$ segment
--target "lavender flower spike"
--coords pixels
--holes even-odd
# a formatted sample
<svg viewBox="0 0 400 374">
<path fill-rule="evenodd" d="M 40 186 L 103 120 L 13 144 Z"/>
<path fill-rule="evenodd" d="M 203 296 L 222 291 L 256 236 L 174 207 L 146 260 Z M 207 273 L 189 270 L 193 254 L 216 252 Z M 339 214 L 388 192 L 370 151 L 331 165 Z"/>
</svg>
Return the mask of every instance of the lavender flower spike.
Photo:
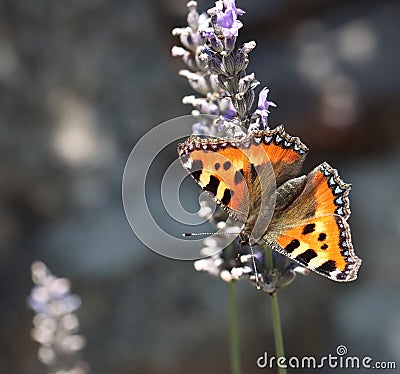
<svg viewBox="0 0 400 374">
<path fill-rule="evenodd" d="M 259 95 L 258 106 L 258 114 L 260 114 L 262 123 L 265 126 L 267 126 L 267 121 L 269 113 L 269 108 L 270 106 L 274 107 L 278 106 L 273 102 L 268 100 L 267 95 L 268 97 L 269 89 L 265 87 L 261 91 Z"/>
<path fill-rule="evenodd" d="M 89 372 L 89 367 L 87 363 L 80 358 L 80 351 L 84 348 L 86 341 L 82 335 L 77 334 L 79 327 L 79 320 L 75 313 L 80 306 L 81 302 L 80 298 L 76 295 L 71 294 L 69 280 L 65 278 L 59 278 L 51 274 L 51 273 L 43 262 L 37 261 L 32 264 L 32 278 L 34 286 L 27 300 L 29 306 L 34 310 L 35 314 L 33 321 L 34 326 L 31 332 L 31 337 L 40 344 L 38 351 L 38 360 L 47 366 L 49 371 L 54 374 L 69 373 L 76 373 L 85 374 Z"/>
</svg>

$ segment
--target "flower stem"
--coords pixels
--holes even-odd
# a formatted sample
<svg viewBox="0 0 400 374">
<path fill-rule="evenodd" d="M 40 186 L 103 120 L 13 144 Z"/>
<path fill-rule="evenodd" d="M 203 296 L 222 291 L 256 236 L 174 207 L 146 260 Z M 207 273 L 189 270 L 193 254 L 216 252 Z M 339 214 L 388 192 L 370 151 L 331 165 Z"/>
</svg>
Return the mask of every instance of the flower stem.
<svg viewBox="0 0 400 374">
<path fill-rule="evenodd" d="M 277 358 L 285 356 L 284 349 L 283 337 L 281 323 L 279 306 L 278 299 L 277 290 L 275 289 L 270 295 L 271 304 L 272 318 L 274 337 L 275 349 Z M 270 271 L 273 269 L 273 263 L 272 248 L 265 248 L 265 261 L 267 269 Z M 278 374 L 286 374 L 286 368 L 278 367 Z"/>
<path fill-rule="evenodd" d="M 270 293 L 271 299 L 272 318 L 273 324 L 274 338 L 276 354 L 277 358 L 285 356 L 284 349 L 283 338 L 281 324 L 279 307 L 278 300 L 277 291 L 276 291 L 271 294 Z M 286 374 L 286 368 L 278 367 L 278 374 Z"/>
<path fill-rule="evenodd" d="M 234 282 L 230 282 L 229 285 L 229 298 L 230 320 L 230 349 L 231 371 L 232 374 L 241 374 L 240 360 L 239 337 L 238 318 L 237 307 L 236 294 L 236 290 Z"/>
</svg>

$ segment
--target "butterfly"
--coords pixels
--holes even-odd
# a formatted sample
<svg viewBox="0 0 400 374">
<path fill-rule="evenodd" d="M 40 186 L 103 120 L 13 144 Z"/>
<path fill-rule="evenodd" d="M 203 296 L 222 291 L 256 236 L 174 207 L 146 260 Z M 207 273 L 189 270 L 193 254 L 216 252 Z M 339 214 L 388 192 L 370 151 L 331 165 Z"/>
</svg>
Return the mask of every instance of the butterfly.
<svg viewBox="0 0 400 374">
<path fill-rule="evenodd" d="M 355 280 L 362 261 L 355 254 L 351 239 L 350 227 L 347 221 L 350 215 L 349 198 L 350 184 L 344 183 L 335 169 L 325 162 L 318 166 L 308 174 L 299 176 L 301 167 L 309 150 L 298 137 L 293 137 L 286 133 L 283 126 L 273 129 L 251 131 L 242 138 L 203 138 L 192 136 L 178 146 L 178 153 L 182 165 L 200 186 L 211 195 L 214 199 L 229 215 L 243 224 L 240 235 L 242 243 L 253 245 L 265 243 L 273 249 L 311 270 L 332 280 L 342 282 Z"/>
</svg>

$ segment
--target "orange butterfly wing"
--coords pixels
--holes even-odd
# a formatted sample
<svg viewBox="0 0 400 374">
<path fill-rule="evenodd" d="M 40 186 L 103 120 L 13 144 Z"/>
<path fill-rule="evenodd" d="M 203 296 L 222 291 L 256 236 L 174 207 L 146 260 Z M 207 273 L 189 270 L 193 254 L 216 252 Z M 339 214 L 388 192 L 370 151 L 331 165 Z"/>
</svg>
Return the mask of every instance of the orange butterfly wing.
<svg viewBox="0 0 400 374">
<path fill-rule="evenodd" d="M 304 189 L 298 197 L 283 211 L 273 218 L 264 239 L 272 248 L 316 272 L 331 279 L 338 281 L 350 281 L 356 279 L 358 270 L 362 261 L 355 255 L 351 239 L 350 228 L 347 222 L 350 212 L 348 196 L 351 186 L 341 180 L 336 170 L 324 162 L 308 174 Z"/>
<path fill-rule="evenodd" d="M 203 139 L 193 136 L 178 146 L 178 153 L 183 166 L 203 189 L 211 193 L 215 199 L 229 215 L 241 222 L 246 222 L 253 200 L 257 197 L 252 190 L 255 175 L 262 175 L 268 185 L 276 182 L 277 186 L 297 175 L 305 158 L 308 148 L 296 137 L 292 137 L 285 132 L 282 125 L 273 130 L 255 131 L 240 139 L 227 139 L 223 138 Z"/>
</svg>

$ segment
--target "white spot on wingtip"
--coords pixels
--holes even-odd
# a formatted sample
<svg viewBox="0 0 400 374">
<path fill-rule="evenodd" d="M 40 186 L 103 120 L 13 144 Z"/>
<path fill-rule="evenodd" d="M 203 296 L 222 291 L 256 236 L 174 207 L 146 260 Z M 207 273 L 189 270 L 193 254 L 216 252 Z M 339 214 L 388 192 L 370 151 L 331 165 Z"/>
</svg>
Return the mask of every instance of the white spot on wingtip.
<svg viewBox="0 0 400 374">
<path fill-rule="evenodd" d="M 186 161 L 182 164 L 184 168 L 189 169 L 191 169 L 193 164 L 193 159 L 189 157 L 187 160 L 188 161 Z"/>
<path fill-rule="evenodd" d="M 340 270 L 335 270 L 329 273 L 329 275 L 330 277 L 335 279 L 335 277 L 336 279 L 338 275 L 342 273 L 341 272 Z"/>
<path fill-rule="evenodd" d="M 337 186 L 334 191 L 335 194 L 339 194 L 343 192 L 343 190 L 338 186 Z"/>
<path fill-rule="evenodd" d="M 343 204 L 343 200 L 341 195 L 340 197 L 339 197 L 335 200 L 336 202 L 336 204 L 342 205 Z"/>
</svg>

